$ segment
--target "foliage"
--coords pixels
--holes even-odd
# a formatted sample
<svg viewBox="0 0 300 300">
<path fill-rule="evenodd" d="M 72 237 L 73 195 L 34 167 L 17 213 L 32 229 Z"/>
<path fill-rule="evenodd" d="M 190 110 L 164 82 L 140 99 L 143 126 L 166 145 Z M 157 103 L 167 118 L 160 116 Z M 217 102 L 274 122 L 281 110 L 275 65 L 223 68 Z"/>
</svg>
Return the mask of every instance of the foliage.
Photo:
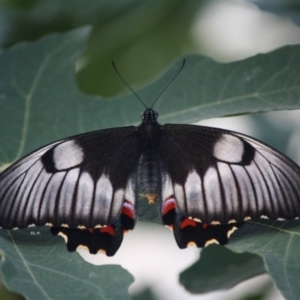
<svg viewBox="0 0 300 300">
<path fill-rule="evenodd" d="M 51 34 L 33 43 L 23 43 L 2 51 L 0 58 L 0 168 L 4 168 L 27 153 L 43 145 L 60 138 L 79 133 L 98 129 L 139 123 L 139 117 L 142 107 L 131 93 L 108 99 L 97 96 L 90 96 L 80 91 L 75 83 L 74 70 L 75 61 L 86 47 L 90 28 L 85 27 L 62 34 Z M 197 55 L 186 55 L 177 59 L 161 77 L 136 91 L 149 106 L 157 95 L 171 79 L 185 57 L 187 64 L 174 83 L 162 96 L 155 108 L 159 111 L 161 123 L 170 122 L 188 123 L 207 118 L 288 109 L 300 109 L 300 82 L 299 78 L 300 46 L 289 46 L 267 54 L 260 55 L 241 61 L 228 64 L 221 64 Z M 31 299 L 129 299 L 128 288 L 133 279 L 127 271 L 118 266 L 96 267 L 83 262 L 77 253 L 69 255 L 60 239 L 52 237 L 44 227 L 32 230 L 0 231 L 1 267 L 2 279 L 8 288 Z M 299 245 L 300 226 L 298 221 L 283 222 L 252 221 L 233 235 L 229 248 L 209 247 L 202 252 L 202 258 L 193 266 L 180 275 L 180 281 L 190 292 L 201 293 L 230 287 L 265 270 L 271 275 L 280 291 L 289 300 L 300 298 L 300 288 L 297 282 L 300 272 L 297 260 Z M 141 198 L 140 205 L 139 219 L 158 223 L 157 207 L 150 208 Z M 217 250 L 217 256 L 230 257 L 232 264 L 227 260 L 218 262 L 218 272 L 207 272 L 211 267 L 206 261 L 214 261 Z M 126 9 L 130 11 L 137 4 L 128 0 Z M 210 284 L 203 284 L 203 273 Z M 76 8 L 80 11 L 82 4 L 78 0 Z M 230 275 L 226 270 L 232 270 L 233 264 L 235 273 Z M 249 251 L 253 254 L 235 254 Z M 249 271 L 245 276 L 245 268 Z"/>
</svg>

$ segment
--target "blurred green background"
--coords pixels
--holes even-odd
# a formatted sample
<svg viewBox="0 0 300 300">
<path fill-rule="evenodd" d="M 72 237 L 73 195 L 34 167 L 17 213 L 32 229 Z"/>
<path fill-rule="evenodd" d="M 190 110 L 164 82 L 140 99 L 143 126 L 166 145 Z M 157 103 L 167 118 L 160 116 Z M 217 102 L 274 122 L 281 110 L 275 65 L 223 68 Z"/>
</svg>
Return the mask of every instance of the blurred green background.
<svg viewBox="0 0 300 300">
<path fill-rule="evenodd" d="M 81 89 L 87 93 L 101 95 L 107 97 L 114 95 L 118 91 L 124 89 L 124 85 L 116 75 L 111 65 L 113 59 L 125 78 L 133 87 L 146 82 L 153 78 L 179 56 L 196 49 L 190 38 L 189 31 L 192 23 L 200 8 L 204 5 L 206 1 L 190 0 L 182 1 L 178 0 L 168 1 L 155 0 L 145 1 L 128 0 L 124 1 L 95 0 L 91 1 L 79 0 L 66 1 L 56 0 L 0 0 L 0 43 L 1 47 L 7 47 L 21 41 L 33 41 L 48 33 L 65 31 L 88 24 L 93 26 L 93 31 L 87 48 L 77 65 L 77 79 Z"/>
</svg>

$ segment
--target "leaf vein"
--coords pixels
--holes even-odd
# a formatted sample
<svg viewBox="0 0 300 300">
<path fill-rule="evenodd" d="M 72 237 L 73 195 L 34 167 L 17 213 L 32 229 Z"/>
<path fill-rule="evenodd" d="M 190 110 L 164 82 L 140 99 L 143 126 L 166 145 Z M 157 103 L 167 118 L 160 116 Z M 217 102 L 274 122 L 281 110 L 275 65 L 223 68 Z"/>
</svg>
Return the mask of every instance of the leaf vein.
<svg viewBox="0 0 300 300">
<path fill-rule="evenodd" d="M 46 298 L 47 299 L 51 300 L 51 299 L 43 288 L 38 282 L 30 267 L 20 250 L 13 237 L 9 231 L 7 229 L 7 233 L 11 240 L 13 245 L 15 248 L 24 265 L 24 266 L 31 277 L 35 285 L 39 288 L 42 293 Z"/>
</svg>

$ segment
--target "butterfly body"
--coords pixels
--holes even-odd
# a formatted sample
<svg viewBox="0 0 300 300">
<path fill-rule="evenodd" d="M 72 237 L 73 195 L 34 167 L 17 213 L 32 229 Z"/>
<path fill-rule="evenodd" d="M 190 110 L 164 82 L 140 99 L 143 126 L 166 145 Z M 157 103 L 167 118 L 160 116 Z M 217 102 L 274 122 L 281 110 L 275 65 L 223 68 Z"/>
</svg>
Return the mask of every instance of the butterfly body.
<svg viewBox="0 0 300 300">
<path fill-rule="evenodd" d="M 157 122 L 158 113 L 151 109 L 147 109 L 146 111 L 142 113 L 142 121 L 141 125 L 137 128 L 138 134 L 138 138 L 140 142 L 140 146 L 142 150 L 141 155 L 139 171 L 139 180 L 141 191 L 151 204 L 160 196 L 161 190 L 161 162 L 157 150 L 158 146 L 157 144 L 160 140 L 160 135 L 162 130 L 162 126 Z"/>
<path fill-rule="evenodd" d="M 139 127 L 132 126 L 101 130 L 71 137 L 55 142 L 35 151 L 19 161 L 0 174 L 0 226 L 7 229 L 49 225 L 52 233 L 61 235 L 66 239 L 68 250 L 73 251 L 80 247 L 84 247 L 92 253 L 104 252 L 109 256 L 114 255 L 120 246 L 125 232 L 134 228 L 137 217 L 137 204 L 139 189 L 150 204 L 160 200 L 161 206 L 160 211 L 163 223 L 173 229 L 175 238 L 181 249 L 191 245 L 202 247 L 214 242 L 226 244 L 230 235 L 248 219 L 270 218 L 275 219 L 292 219 L 300 216 L 300 168 L 287 157 L 268 146 L 254 139 L 236 132 L 214 128 L 191 125 L 170 124 L 160 125 L 157 121 L 158 114 L 151 108 L 142 113 L 142 121 Z"/>
</svg>

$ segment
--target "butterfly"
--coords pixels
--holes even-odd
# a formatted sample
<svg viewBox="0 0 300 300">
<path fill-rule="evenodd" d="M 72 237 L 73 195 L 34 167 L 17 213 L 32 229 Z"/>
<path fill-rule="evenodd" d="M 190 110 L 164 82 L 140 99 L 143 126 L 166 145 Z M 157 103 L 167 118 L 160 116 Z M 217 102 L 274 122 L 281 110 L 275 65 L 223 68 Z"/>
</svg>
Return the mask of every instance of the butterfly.
<svg viewBox="0 0 300 300">
<path fill-rule="evenodd" d="M 248 220 L 253 219 L 266 218 L 282 220 L 297 218 L 300 214 L 300 167 L 287 157 L 263 143 L 243 134 L 227 130 L 193 125 L 173 124 L 158 124 L 158 113 L 150 107 L 141 114 L 141 125 L 107 129 L 77 135 L 60 140 L 38 149 L 12 165 L 0 174 L 0 226 L 5 229 L 22 228 L 33 226 L 51 226 L 51 233 L 64 237 L 69 251 L 74 251 L 79 247 L 87 249 L 92 254 L 102 252 L 109 256 L 114 255 L 121 245 L 124 233 L 134 228 L 137 218 L 137 201 L 140 190 L 150 204 L 160 200 L 161 222 L 173 230 L 177 244 L 181 249 L 191 245 L 203 247 L 213 243 L 226 244 L 231 234 Z"/>
</svg>

